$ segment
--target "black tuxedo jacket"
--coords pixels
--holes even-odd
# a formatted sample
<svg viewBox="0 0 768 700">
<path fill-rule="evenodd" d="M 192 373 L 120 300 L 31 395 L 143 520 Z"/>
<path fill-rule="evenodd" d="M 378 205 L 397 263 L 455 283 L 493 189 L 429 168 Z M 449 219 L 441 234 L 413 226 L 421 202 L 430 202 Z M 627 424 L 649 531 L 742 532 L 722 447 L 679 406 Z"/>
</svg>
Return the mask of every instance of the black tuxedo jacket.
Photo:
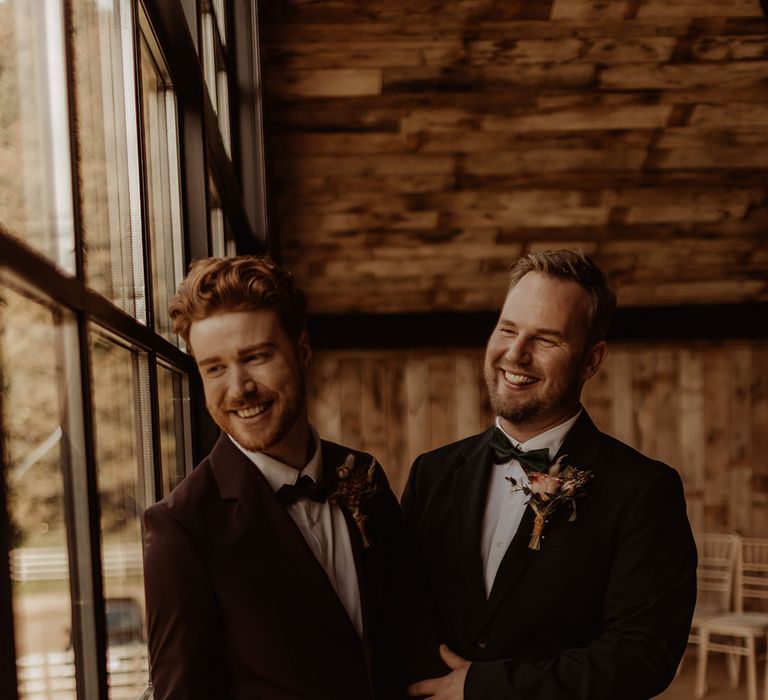
<svg viewBox="0 0 768 700">
<path fill-rule="evenodd" d="M 671 682 L 687 641 L 696 595 L 696 550 L 687 518 L 681 480 L 675 471 L 598 431 L 584 411 L 559 450 L 575 468 L 593 470 L 594 476 L 578 506 L 578 520 L 569 523 L 569 510 L 556 511 L 545 529 L 540 551 L 528 549 L 534 512 L 528 508 L 500 566 L 489 597 L 485 594 L 480 538 L 491 466 L 491 430 L 421 456 L 414 463 L 402 501 L 407 530 L 413 531 L 426 574 L 427 587 L 436 607 L 444 641 L 456 652 L 473 661 L 465 683 L 465 698 L 474 700 L 645 700 L 661 692 Z"/>
<path fill-rule="evenodd" d="M 406 680 L 403 661 L 401 587 L 404 576 L 402 560 L 402 526 L 399 507 L 380 468 L 375 477 L 381 489 L 362 507 L 371 546 L 364 549 L 358 528 L 346 512 L 355 559 L 363 612 L 364 638 L 360 638 L 323 569 L 285 508 L 280 504 L 263 475 L 226 435 L 221 436 L 210 455 L 166 498 L 145 511 L 145 580 L 151 674 L 157 700 L 373 700 L 402 699 Z M 351 450 L 322 440 L 323 467 L 327 471 L 342 463 Z M 357 459 L 370 463 L 371 456 L 355 452 Z"/>
</svg>

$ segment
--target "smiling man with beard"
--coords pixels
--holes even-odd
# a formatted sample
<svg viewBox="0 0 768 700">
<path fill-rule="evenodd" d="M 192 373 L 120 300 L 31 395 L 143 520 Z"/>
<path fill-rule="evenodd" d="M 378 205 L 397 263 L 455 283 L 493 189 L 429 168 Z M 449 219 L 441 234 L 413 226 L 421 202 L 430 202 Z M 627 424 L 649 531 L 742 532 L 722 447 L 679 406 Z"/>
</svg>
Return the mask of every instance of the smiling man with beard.
<svg viewBox="0 0 768 700">
<path fill-rule="evenodd" d="M 449 673 L 412 684 L 410 695 L 445 700 L 646 700 L 660 693 L 673 678 L 687 641 L 696 593 L 696 554 L 678 473 L 599 431 L 579 403 L 583 384 L 598 371 L 607 353 L 606 336 L 616 300 L 602 272 L 589 257 L 568 251 L 530 253 L 512 266 L 509 292 L 486 348 L 484 374 L 496 420 L 493 429 L 421 456 L 414 462 L 402 502 L 407 527 L 413 533 L 442 630 L 441 654 Z"/>
<path fill-rule="evenodd" d="M 400 510 L 380 466 L 369 455 L 322 440 L 308 422 L 305 377 L 311 353 L 305 326 L 306 302 L 289 273 L 265 257 L 213 258 L 194 262 L 169 308 L 174 329 L 188 343 L 202 377 L 208 410 L 222 432 L 213 450 L 171 494 L 145 512 L 145 579 L 151 670 L 155 700 L 298 700 L 394 700 L 405 695 L 403 582 L 405 578 Z"/>
</svg>

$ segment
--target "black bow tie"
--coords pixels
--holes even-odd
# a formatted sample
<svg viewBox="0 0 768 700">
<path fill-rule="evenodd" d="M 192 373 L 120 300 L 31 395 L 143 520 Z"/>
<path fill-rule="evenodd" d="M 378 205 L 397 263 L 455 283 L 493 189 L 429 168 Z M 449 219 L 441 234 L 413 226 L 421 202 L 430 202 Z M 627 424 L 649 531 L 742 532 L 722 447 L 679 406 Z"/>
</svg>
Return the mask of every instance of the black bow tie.
<svg viewBox="0 0 768 700">
<path fill-rule="evenodd" d="M 307 475 L 301 475 L 295 484 L 285 484 L 279 488 L 276 494 L 279 501 L 285 506 L 291 505 L 300 499 L 305 497 L 318 502 L 324 502 L 327 497 L 325 488 Z"/>
<path fill-rule="evenodd" d="M 549 466 L 549 452 L 547 448 L 525 451 L 515 448 L 510 442 L 506 435 L 497 427 L 495 427 L 493 433 L 491 441 L 491 446 L 493 453 L 494 463 L 499 464 L 506 463 L 515 458 L 523 466 L 531 470 L 538 472 L 546 472 Z"/>
</svg>

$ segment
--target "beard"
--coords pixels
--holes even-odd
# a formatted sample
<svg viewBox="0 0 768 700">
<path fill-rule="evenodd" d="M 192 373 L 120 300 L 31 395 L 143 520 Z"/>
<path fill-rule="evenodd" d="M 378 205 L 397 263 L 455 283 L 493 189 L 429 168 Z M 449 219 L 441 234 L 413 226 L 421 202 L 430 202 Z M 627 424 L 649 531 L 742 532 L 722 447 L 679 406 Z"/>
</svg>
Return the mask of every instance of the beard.
<svg viewBox="0 0 768 700">
<path fill-rule="evenodd" d="M 545 389 L 527 396 L 504 395 L 498 388 L 502 381 L 493 367 L 486 366 L 483 371 L 492 410 L 499 416 L 513 425 L 524 426 L 549 415 L 555 415 L 572 405 L 578 403 L 580 394 L 580 385 L 579 380 L 580 366 L 574 366 L 569 374 L 558 382 Z"/>
<path fill-rule="evenodd" d="M 208 404 L 208 410 L 219 428 L 231 436 L 236 442 L 249 451 L 255 452 L 268 453 L 269 449 L 283 440 L 297 421 L 306 406 L 305 379 L 300 373 L 293 381 L 285 385 L 279 393 L 263 388 L 244 395 L 239 399 L 227 402 L 224 407 L 214 407 Z M 267 401 L 270 405 L 263 415 L 251 425 L 232 415 L 232 411 L 257 405 Z"/>
</svg>

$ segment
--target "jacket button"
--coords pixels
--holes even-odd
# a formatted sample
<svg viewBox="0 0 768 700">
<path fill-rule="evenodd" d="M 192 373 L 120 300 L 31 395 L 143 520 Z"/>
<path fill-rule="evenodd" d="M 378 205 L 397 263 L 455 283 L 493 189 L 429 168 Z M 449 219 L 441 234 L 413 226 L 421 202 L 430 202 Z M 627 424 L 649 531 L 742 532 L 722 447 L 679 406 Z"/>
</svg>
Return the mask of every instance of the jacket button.
<svg viewBox="0 0 768 700">
<path fill-rule="evenodd" d="M 477 640 L 476 645 L 478 649 L 486 649 L 488 645 L 488 640 L 484 637 L 482 637 Z"/>
</svg>

